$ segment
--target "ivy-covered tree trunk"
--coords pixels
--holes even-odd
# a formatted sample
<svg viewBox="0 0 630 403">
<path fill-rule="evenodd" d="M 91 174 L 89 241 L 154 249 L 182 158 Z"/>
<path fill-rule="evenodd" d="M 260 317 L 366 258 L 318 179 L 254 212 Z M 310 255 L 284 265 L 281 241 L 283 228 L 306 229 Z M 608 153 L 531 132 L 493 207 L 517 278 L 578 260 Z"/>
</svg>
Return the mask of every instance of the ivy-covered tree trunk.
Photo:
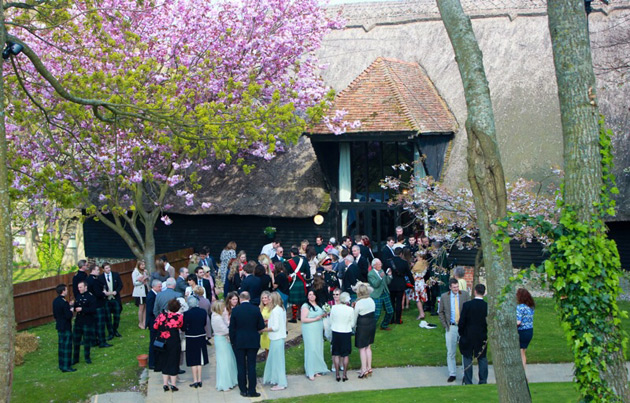
<svg viewBox="0 0 630 403">
<path fill-rule="evenodd" d="M 4 77 L 0 73 L 0 364 L 0 400 L 10 402 L 12 382 L 14 357 L 15 323 L 12 280 L 12 259 L 13 254 L 12 245 L 11 214 L 8 184 L 7 155 L 7 143 L 5 121 L 5 108 Z M 3 30 L 0 34 L 0 50 L 5 48 L 5 34 Z M 0 21 L 4 21 L 4 3 L 0 0 Z M 3 61 L 0 57 L 0 71 L 3 71 Z"/>
<path fill-rule="evenodd" d="M 608 242 L 603 221 L 607 195 L 601 191 L 608 184 L 603 175 L 608 169 L 606 160 L 602 163 L 601 153 L 602 145 L 600 138 L 599 113 L 596 95 L 596 84 L 592 62 L 587 20 L 583 1 L 573 0 L 548 0 L 548 17 L 558 88 L 563 132 L 565 176 L 564 189 L 564 210 L 572 212 L 574 219 L 573 226 L 587 224 L 587 230 L 567 232 L 562 244 L 580 244 L 576 236 L 584 236 L 590 240 L 601 237 L 602 241 L 599 245 L 606 245 L 613 259 L 608 260 L 600 253 L 585 245 L 577 250 L 567 251 L 574 260 L 555 267 L 556 278 L 572 276 L 556 284 L 557 302 L 560 307 L 561 316 L 569 333 L 575 354 L 576 376 L 583 398 L 587 400 L 611 401 L 611 396 L 606 396 L 597 383 L 600 376 L 620 401 L 630 402 L 627 371 L 625 367 L 615 299 L 619 291 L 617 274 L 619 270 L 616 246 L 613 242 Z M 606 321 L 600 325 L 592 322 L 586 325 L 570 313 L 575 309 L 594 313 L 594 321 Z M 603 362 L 603 366 L 595 371 L 596 383 L 589 371 Z M 591 354 L 602 348 L 604 352 L 596 357 Z M 598 261 L 592 261 L 592 255 L 598 255 Z M 599 286 L 593 281 L 603 281 Z"/>
<path fill-rule="evenodd" d="M 504 175 L 497 142 L 491 98 L 483 64 L 482 54 L 480 50 L 469 19 L 464 13 L 459 0 L 437 0 L 437 4 L 454 50 L 463 84 L 468 114 L 466 125 L 468 140 L 467 160 L 468 164 L 468 178 L 473 194 L 487 277 L 489 301 L 489 342 L 492 350 L 494 370 L 496 377 L 500 402 L 531 402 L 530 396 L 520 355 L 515 320 L 516 305 L 513 295 L 508 297 L 503 303 L 499 303 L 500 294 L 509 281 L 512 271 L 512 261 L 509 247 L 501 247 L 492 242 L 493 234 L 498 230 L 494 222 L 507 216 L 507 201 Z"/>
</svg>

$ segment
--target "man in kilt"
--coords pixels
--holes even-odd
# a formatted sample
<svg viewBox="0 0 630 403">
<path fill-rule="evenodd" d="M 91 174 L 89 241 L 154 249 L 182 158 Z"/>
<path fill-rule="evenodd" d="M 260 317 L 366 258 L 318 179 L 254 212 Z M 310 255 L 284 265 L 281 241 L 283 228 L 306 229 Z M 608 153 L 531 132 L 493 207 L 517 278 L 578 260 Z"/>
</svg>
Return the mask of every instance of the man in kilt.
<svg viewBox="0 0 630 403">
<path fill-rule="evenodd" d="M 96 265 L 91 266 L 90 274 L 87 280 L 88 290 L 94 297 L 96 302 L 95 317 L 95 329 L 96 337 L 93 346 L 97 345 L 101 348 L 110 347 L 113 345 L 107 344 L 106 333 L 106 318 L 107 314 L 106 307 L 106 296 L 104 292 L 104 285 L 99 281 L 98 277 L 100 273 L 100 268 Z"/>
<path fill-rule="evenodd" d="M 108 337 L 107 340 L 111 340 L 114 337 L 123 337 L 118 331 L 122 307 L 120 296 L 123 284 L 119 273 L 113 272 L 109 263 L 105 262 L 103 265 L 103 271 L 104 273 L 99 276 L 99 280 L 103 286 L 105 298 L 105 321 L 108 333 Z"/>
<path fill-rule="evenodd" d="M 58 295 L 53 302 L 53 313 L 56 323 L 56 329 L 58 333 L 58 359 L 59 369 L 63 372 L 73 372 L 77 370 L 72 367 L 72 321 L 74 308 L 72 308 L 66 299 L 68 292 L 66 284 L 60 284 L 55 288 Z"/>
<path fill-rule="evenodd" d="M 288 321 L 291 323 L 297 323 L 297 314 L 299 307 L 307 301 L 307 288 L 312 280 L 309 266 L 305 258 L 301 257 L 297 248 L 291 248 L 290 252 L 291 258 L 284 262 L 286 269 L 289 274 L 291 281 L 288 300 L 289 304 L 292 304 L 292 319 Z"/>
<path fill-rule="evenodd" d="M 74 309 L 77 314 L 74 327 L 73 336 L 73 365 L 79 363 L 80 349 L 82 343 L 84 346 L 84 356 L 86 364 L 91 364 L 90 354 L 90 350 L 95 338 L 95 320 L 94 316 L 96 311 L 96 301 L 93 295 L 88 292 L 87 282 L 82 281 L 77 284 L 79 293 L 74 304 Z"/>
</svg>

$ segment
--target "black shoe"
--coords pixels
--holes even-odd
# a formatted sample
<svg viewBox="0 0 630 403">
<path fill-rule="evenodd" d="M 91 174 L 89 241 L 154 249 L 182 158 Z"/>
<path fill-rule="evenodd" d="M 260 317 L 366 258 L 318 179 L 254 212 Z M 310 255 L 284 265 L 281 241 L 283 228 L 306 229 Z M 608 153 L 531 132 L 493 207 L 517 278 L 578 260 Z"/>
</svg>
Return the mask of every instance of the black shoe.
<svg viewBox="0 0 630 403">
<path fill-rule="evenodd" d="M 261 394 L 257 392 L 252 392 L 254 393 L 248 393 L 248 397 L 260 397 L 261 395 Z"/>
<path fill-rule="evenodd" d="M 448 380 L 446 381 L 450 383 L 455 381 L 456 379 L 456 377 L 454 376 L 449 376 L 449 378 L 447 379 Z"/>
<path fill-rule="evenodd" d="M 198 387 L 201 388 L 202 386 L 202 382 L 197 382 Z"/>
<path fill-rule="evenodd" d="M 198 383 L 193 383 L 188 385 L 190 386 L 188 387 L 194 388 L 198 388 Z"/>
<path fill-rule="evenodd" d="M 292 319 L 287 321 L 290 323 L 297 323 L 297 320 L 296 319 Z"/>
<path fill-rule="evenodd" d="M 240 395 L 244 397 L 249 397 L 248 393 L 246 392 L 240 392 Z"/>
<path fill-rule="evenodd" d="M 61 371 L 65 373 L 68 372 L 74 372 L 77 370 L 73 368 L 69 368 L 67 369 L 62 369 Z"/>
<path fill-rule="evenodd" d="M 164 392 L 168 392 L 170 390 L 169 387 L 170 386 L 164 385 L 163 384 L 163 388 Z"/>
<path fill-rule="evenodd" d="M 114 334 L 115 337 L 122 337 L 122 335 L 117 331 L 115 331 Z"/>
<path fill-rule="evenodd" d="M 87 358 L 85 360 L 86 365 L 87 364 L 92 364 L 92 363 L 91 359 Z"/>
<path fill-rule="evenodd" d="M 181 370 L 181 368 L 178 372 L 178 374 L 184 374 L 186 371 L 185 370 Z"/>
<path fill-rule="evenodd" d="M 171 391 L 175 392 L 180 390 L 175 386 L 173 385 L 170 386 Z"/>
<path fill-rule="evenodd" d="M 106 348 L 114 346 L 108 343 L 101 343 L 99 346 L 99 348 Z"/>
</svg>

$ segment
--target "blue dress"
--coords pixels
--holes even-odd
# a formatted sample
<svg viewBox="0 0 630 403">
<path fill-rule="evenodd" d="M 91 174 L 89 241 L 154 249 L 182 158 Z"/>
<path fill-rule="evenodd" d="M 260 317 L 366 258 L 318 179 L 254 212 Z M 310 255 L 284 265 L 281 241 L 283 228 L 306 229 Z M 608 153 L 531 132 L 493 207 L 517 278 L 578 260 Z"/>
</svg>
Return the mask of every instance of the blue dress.
<svg viewBox="0 0 630 403">
<path fill-rule="evenodd" d="M 302 322 L 302 330 L 304 349 L 304 361 L 305 373 L 308 378 L 312 377 L 316 374 L 324 374 L 329 372 L 328 368 L 323 356 L 324 339 L 323 332 L 323 319 L 318 321 L 307 323 Z M 325 313 L 322 308 L 316 305 L 313 311 L 308 304 L 303 304 L 302 308 L 306 307 L 309 311 L 307 318 L 314 318 Z"/>
<path fill-rule="evenodd" d="M 216 389 L 219 391 L 225 391 L 229 390 L 238 384 L 236 359 L 231 345 L 227 340 L 226 336 L 215 334 L 214 339 L 216 362 Z"/>
<path fill-rule="evenodd" d="M 270 347 L 268 356 L 265 365 L 263 379 L 263 384 L 268 384 L 277 385 L 281 387 L 287 387 L 288 383 L 286 375 L 285 360 L 285 348 L 284 350 L 285 339 L 278 339 L 276 340 L 270 340 Z"/>
</svg>

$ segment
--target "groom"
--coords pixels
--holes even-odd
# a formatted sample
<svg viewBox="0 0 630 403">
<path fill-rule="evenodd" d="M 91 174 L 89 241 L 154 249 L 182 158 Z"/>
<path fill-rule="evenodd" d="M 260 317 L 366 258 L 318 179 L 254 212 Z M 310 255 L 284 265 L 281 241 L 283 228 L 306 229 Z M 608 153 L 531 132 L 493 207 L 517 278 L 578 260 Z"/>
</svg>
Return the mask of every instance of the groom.
<svg viewBox="0 0 630 403">
<path fill-rule="evenodd" d="M 260 331 L 265 328 L 265 323 L 260 311 L 259 307 L 250 303 L 250 296 L 248 292 L 244 291 L 240 295 L 241 304 L 235 307 L 232 312 L 229 328 L 229 334 L 231 343 L 236 357 L 238 373 L 238 383 L 241 396 L 248 397 L 259 397 L 261 394 L 256 392 L 256 356 L 260 346 Z"/>
</svg>

